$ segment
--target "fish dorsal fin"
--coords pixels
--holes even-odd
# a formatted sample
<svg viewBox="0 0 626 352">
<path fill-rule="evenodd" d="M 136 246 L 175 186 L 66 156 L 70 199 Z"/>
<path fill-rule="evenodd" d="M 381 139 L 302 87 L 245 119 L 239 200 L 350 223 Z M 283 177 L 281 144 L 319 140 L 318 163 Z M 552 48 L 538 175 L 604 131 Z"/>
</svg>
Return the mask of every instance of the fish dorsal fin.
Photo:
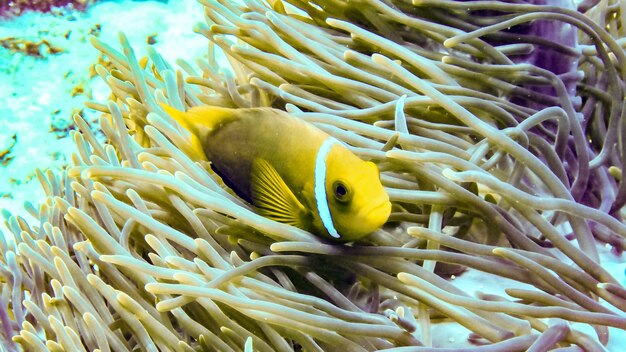
<svg viewBox="0 0 626 352">
<path fill-rule="evenodd" d="M 197 126 L 195 128 L 205 128 L 211 131 L 226 123 L 236 119 L 236 109 L 213 106 L 196 106 L 188 109 L 186 113 L 189 122 Z"/>
<path fill-rule="evenodd" d="M 298 200 L 272 165 L 266 159 L 258 158 L 253 161 L 252 169 L 251 190 L 253 203 L 259 210 L 260 214 L 270 219 L 304 229 L 306 229 L 306 220 L 307 210 Z"/>
<path fill-rule="evenodd" d="M 161 104 L 161 107 L 173 118 L 180 124 L 194 134 L 200 137 L 208 132 L 212 131 L 225 123 L 236 119 L 235 109 L 211 106 L 199 106 L 193 107 L 184 112 L 166 104 Z"/>
</svg>

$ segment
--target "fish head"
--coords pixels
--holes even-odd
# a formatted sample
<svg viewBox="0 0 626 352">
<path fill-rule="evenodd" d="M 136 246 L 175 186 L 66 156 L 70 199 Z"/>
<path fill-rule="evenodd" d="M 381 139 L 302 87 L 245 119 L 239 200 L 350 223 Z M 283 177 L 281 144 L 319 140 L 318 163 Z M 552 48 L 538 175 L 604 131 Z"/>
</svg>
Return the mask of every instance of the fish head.
<svg viewBox="0 0 626 352">
<path fill-rule="evenodd" d="M 378 229 L 387 221 L 391 211 L 391 205 L 389 198 L 382 185 L 378 168 L 374 163 L 362 160 L 342 145 L 335 145 L 327 157 L 326 193 L 333 224 L 339 236 L 337 240 L 347 242 L 359 239 Z"/>
</svg>

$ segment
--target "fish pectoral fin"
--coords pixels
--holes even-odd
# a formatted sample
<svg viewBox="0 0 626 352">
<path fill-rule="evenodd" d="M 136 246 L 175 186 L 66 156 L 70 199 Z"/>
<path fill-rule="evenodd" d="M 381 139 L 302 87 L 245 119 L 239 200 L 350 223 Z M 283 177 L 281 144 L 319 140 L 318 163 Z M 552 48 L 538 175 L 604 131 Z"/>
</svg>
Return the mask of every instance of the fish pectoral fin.
<svg viewBox="0 0 626 352">
<path fill-rule="evenodd" d="M 298 200 L 272 165 L 267 160 L 260 158 L 253 160 L 251 186 L 252 202 L 258 209 L 261 215 L 270 219 L 304 229 L 306 228 L 306 224 L 307 210 Z"/>
</svg>

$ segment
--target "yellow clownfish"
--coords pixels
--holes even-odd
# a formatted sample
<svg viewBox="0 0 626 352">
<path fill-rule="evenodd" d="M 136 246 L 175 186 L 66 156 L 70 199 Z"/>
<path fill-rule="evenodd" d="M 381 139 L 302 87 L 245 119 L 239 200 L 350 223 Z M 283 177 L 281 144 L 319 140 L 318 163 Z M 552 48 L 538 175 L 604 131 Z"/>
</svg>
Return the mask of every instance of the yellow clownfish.
<svg viewBox="0 0 626 352">
<path fill-rule="evenodd" d="M 345 242 L 357 240 L 379 228 L 386 222 L 390 214 L 391 203 L 380 181 L 379 171 L 374 163 L 364 161 L 351 152 L 345 145 L 314 126 L 277 109 L 262 108 L 233 109 L 218 107 L 195 107 L 183 112 L 163 104 L 165 111 L 193 134 L 191 141 L 194 157 L 209 160 L 212 167 L 238 195 L 255 206 L 260 214 L 273 220 L 292 225 L 323 237 Z"/>
</svg>

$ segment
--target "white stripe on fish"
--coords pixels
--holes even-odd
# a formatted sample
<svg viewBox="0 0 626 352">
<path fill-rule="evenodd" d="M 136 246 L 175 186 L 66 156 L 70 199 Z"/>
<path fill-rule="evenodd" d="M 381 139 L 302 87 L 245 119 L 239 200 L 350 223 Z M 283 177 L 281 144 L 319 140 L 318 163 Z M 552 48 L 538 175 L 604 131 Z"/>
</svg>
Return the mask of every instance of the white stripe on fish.
<svg viewBox="0 0 626 352">
<path fill-rule="evenodd" d="M 314 190 L 318 211 L 323 224 L 330 235 L 334 238 L 341 238 L 334 226 L 327 198 L 326 186 L 326 157 L 334 144 L 339 142 L 335 139 L 331 137 L 324 141 L 317 154 L 315 162 L 314 177 Z"/>
</svg>

